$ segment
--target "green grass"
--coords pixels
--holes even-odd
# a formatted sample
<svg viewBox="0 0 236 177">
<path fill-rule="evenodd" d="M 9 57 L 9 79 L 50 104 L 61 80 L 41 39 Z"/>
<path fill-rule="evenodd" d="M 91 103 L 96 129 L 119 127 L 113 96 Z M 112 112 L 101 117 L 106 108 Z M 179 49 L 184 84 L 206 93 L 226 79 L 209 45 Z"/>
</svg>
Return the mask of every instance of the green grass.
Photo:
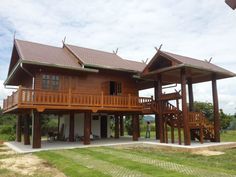
<svg viewBox="0 0 236 177">
<path fill-rule="evenodd" d="M 172 150 L 164 150 L 160 148 L 153 146 L 137 146 L 131 147 L 116 148 L 108 147 L 90 148 L 82 149 L 64 150 L 56 151 L 45 151 L 34 153 L 38 156 L 46 160 L 51 164 L 56 167 L 63 172 L 68 176 L 72 177 L 79 176 L 107 176 L 108 174 L 103 172 L 103 170 L 98 170 L 95 165 L 104 163 L 106 164 L 106 168 L 111 168 L 113 170 L 117 167 L 119 167 L 135 172 L 145 175 L 158 176 L 188 176 L 187 174 L 174 170 L 169 170 L 160 166 L 156 166 L 152 164 L 148 164 L 144 159 L 149 159 L 150 162 L 154 160 L 167 163 L 171 163 L 185 167 L 195 169 L 195 171 L 202 171 L 208 175 L 213 173 L 217 174 L 222 173 L 227 174 L 236 175 L 236 149 L 232 149 L 224 150 L 225 154 L 217 156 L 212 156 L 208 157 L 200 155 L 196 155 L 189 153 L 179 152 Z M 85 164 L 82 162 L 87 159 Z M 109 165 L 113 166 L 114 167 L 109 167 Z"/>
<path fill-rule="evenodd" d="M 223 131 L 221 134 L 221 141 L 224 142 L 236 142 L 236 130 L 229 130 L 227 131 Z"/>
</svg>

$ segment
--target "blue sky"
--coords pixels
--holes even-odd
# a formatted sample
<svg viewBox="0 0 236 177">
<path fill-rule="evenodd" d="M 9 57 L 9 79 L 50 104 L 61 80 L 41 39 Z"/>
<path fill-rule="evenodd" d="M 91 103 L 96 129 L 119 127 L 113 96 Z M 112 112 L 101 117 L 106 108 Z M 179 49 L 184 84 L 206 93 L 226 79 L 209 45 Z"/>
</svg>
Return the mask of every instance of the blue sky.
<svg viewBox="0 0 236 177">
<path fill-rule="evenodd" d="M 27 0 L 1 0 L 0 9 L 0 106 L 3 100 L 11 91 L 4 89 L 2 84 L 6 77 L 11 54 L 14 30 L 16 33 L 16 37 L 20 39 L 32 41 L 58 46 L 62 46 L 63 36 L 67 36 L 66 42 L 71 44 L 108 51 L 112 51 L 119 47 L 118 53 L 121 57 L 139 61 L 149 59 L 156 53 L 154 47 L 163 44 L 162 49 L 168 51 L 201 59 L 208 59 L 213 57 L 212 63 L 219 65 L 236 73 L 236 22 L 236 12 L 231 9 L 221 0 L 157 0 L 142 1 L 138 0 L 101 0 L 97 1 L 87 0 L 43 0 L 39 1 Z M 223 80 L 218 82 L 218 87 L 220 107 L 224 109 L 227 113 L 232 113 L 236 112 L 236 78 Z M 211 89 L 211 83 L 205 83 L 194 86 L 195 100 L 212 102 Z M 149 96 L 153 94 L 152 90 L 142 91 L 142 95 Z"/>
</svg>

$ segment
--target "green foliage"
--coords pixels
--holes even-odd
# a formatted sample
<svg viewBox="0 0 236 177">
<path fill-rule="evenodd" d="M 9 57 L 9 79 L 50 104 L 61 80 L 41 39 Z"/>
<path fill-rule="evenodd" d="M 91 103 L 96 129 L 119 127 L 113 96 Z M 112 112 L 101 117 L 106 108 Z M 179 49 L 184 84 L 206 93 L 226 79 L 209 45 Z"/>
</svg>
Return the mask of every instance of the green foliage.
<svg viewBox="0 0 236 177">
<path fill-rule="evenodd" d="M 127 130 L 128 135 L 132 135 L 132 118 L 130 116 L 126 116 L 125 121 L 124 121 L 126 132 Z"/>
<path fill-rule="evenodd" d="M 194 108 L 196 112 L 202 112 L 206 117 L 209 120 L 213 122 L 214 120 L 214 116 L 213 105 L 212 103 L 204 102 L 194 102 Z M 221 129 L 226 129 L 230 126 L 230 122 L 233 120 L 233 116 L 229 115 L 230 114 L 225 114 L 221 108 L 220 110 L 221 127 Z"/>
<path fill-rule="evenodd" d="M 211 121 L 215 120 L 214 119 L 213 109 L 213 105 L 212 103 L 204 102 L 194 102 L 194 108 L 196 112 L 201 112 Z"/>
<path fill-rule="evenodd" d="M 14 127 L 13 129 L 12 125 L 2 125 L 0 128 L 0 134 L 14 134 Z"/>
</svg>

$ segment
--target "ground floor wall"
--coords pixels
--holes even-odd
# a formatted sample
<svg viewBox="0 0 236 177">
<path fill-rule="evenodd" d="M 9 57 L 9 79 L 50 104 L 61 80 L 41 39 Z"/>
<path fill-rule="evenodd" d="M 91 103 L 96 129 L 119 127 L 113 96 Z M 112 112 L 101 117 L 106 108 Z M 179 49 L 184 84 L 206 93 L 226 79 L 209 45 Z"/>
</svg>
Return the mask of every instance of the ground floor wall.
<svg viewBox="0 0 236 177">
<path fill-rule="evenodd" d="M 111 137 L 111 116 L 106 114 L 100 114 L 92 113 L 91 116 L 91 134 L 99 138 L 101 138 L 101 117 L 106 117 L 107 121 L 106 120 L 107 126 L 106 125 L 107 132 L 107 138 L 110 137 Z M 82 137 L 84 134 L 84 113 L 75 113 L 74 118 L 74 133 L 75 137 Z M 69 138 L 70 120 L 70 116 L 69 114 L 65 114 L 60 117 L 60 121 L 59 130 L 64 132 L 62 134 L 63 137 L 64 135 L 65 139 L 67 139 Z"/>
</svg>

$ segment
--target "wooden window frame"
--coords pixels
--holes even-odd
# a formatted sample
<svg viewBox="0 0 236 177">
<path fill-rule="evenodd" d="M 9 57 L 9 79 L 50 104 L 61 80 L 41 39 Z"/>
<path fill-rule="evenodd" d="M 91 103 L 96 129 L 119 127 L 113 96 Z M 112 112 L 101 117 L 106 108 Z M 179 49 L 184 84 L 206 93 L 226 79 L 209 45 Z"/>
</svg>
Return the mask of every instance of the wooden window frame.
<svg viewBox="0 0 236 177">
<path fill-rule="evenodd" d="M 42 76 L 42 89 L 49 90 L 59 90 L 60 81 L 60 77 L 58 75 L 54 75 L 44 74 Z"/>
</svg>

